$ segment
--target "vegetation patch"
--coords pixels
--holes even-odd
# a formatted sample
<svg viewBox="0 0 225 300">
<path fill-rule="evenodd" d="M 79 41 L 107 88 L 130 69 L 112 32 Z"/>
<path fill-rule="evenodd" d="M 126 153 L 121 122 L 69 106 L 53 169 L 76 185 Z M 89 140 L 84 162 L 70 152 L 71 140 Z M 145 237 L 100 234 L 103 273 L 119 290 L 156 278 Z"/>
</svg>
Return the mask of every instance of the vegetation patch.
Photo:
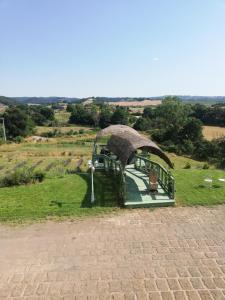
<svg viewBox="0 0 225 300">
<path fill-rule="evenodd" d="M 0 187 L 8 187 L 13 186 L 24 185 L 32 183 L 41 182 L 43 181 L 45 177 L 45 173 L 41 171 L 34 171 L 29 168 L 24 168 L 20 169 L 17 169 L 11 173 L 0 179 Z"/>
<path fill-rule="evenodd" d="M 93 206 L 90 201 L 90 174 L 82 174 L 67 175 L 62 178 L 57 178 L 47 179 L 43 182 L 35 185 L 19 186 L 12 188 L 0 188 L 0 222 L 14 222 L 18 223 L 28 221 L 32 221 L 49 218 L 76 217 L 93 216 L 114 211 L 118 209 L 117 196 L 114 191 L 114 186 L 112 180 L 100 173 L 96 172 L 95 177 L 96 201 Z"/>
</svg>

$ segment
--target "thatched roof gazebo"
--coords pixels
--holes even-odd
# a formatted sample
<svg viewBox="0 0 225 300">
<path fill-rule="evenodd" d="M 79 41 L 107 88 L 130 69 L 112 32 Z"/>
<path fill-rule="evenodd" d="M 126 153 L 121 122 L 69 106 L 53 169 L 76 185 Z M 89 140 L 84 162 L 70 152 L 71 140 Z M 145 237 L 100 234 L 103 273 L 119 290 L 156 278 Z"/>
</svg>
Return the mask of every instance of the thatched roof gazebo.
<svg viewBox="0 0 225 300">
<path fill-rule="evenodd" d="M 103 129 L 97 133 L 96 137 L 96 141 L 100 139 L 100 138 L 104 136 L 108 136 L 116 134 L 125 134 L 132 133 L 137 135 L 140 136 L 140 134 L 134 129 L 128 126 L 124 125 L 123 125 L 117 124 L 119 125 L 111 125 Z"/>
<path fill-rule="evenodd" d="M 139 148 L 143 150 L 148 151 L 153 154 L 157 155 L 161 158 L 173 169 L 173 165 L 168 156 L 152 141 L 139 134 L 136 130 L 128 126 L 124 125 L 111 125 L 99 132 L 96 136 L 96 142 L 102 137 L 107 136 L 111 136 L 108 141 L 107 148 L 118 157 L 124 168 L 130 162 L 133 157 Z"/>
<path fill-rule="evenodd" d="M 94 145 L 92 159 L 97 169 L 102 169 L 111 177 L 115 179 L 118 196 L 122 200 L 125 207 L 138 207 L 161 206 L 174 205 L 175 186 L 175 182 L 173 177 L 169 170 L 165 168 L 157 162 L 152 160 L 144 155 L 147 152 L 157 155 L 167 163 L 169 167 L 173 168 L 173 165 L 168 156 L 154 142 L 138 133 L 137 131 L 130 127 L 123 125 L 112 125 L 98 132 Z M 103 137 L 107 137 L 107 139 L 102 139 Z M 141 155 L 138 150 L 142 151 Z"/>
<path fill-rule="evenodd" d="M 123 134 L 120 133 L 115 135 L 112 135 L 108 142 L 107 146 L 109 150 L 115 154 L 119 159 L 124 167 L 128 164 L 135 155 L 136 151 L 140 149 L 147 151 L 158 156 L 164 160 L 171 168 L 173 168 L 173 164 L 172 163 L 168 157 L 154 142 L 138 134 L 134 134 L 130 132 L 129 133 Z"/>
</svg>

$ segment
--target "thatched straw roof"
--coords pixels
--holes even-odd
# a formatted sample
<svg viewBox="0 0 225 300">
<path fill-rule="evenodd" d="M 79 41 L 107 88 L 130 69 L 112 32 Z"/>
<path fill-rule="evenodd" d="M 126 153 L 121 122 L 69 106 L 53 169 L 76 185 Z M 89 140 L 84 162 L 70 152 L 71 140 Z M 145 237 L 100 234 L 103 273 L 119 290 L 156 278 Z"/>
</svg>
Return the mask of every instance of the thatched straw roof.
<svg viewBox="0 0 225 300">
<path fill-rule="evenodd" d="M 161 158 L 173 169 L 173 164 L 165 153 L 152 141 L 140 135 L 137 131 L 132 128 L 128 126 L 118 124 L 120 125 L 111 125 L 104 129 L 99 132 L 96 136 L 96 142 L 100 138 L 104 136 L 111 136 L 108 142 L 108 149 L 116 155 L 117 155 L 121 162 L 124 167 L 128 164 L 134 155 L 137 149 L 142 149 L 150 152 L 157 155 Z"/>
<path fill-rule="evenodd" d="M 123 166 L 124 167 L 128 164 L 133 156 L 134 156 L 137 149 L 143 149 L 157 155 L 161 158 L 172 168 L 173 168 L 173 164 L 167 156 L 155 143 L 148 139 L 142 136 L 137 133 L 129 132 L 127 131 L 124 135 L 124 133 L 119 133 L 113 134 L 109 140 L 107 145 L 108 149 L 116 155 L 117 155 Z"/>
<path fill-rule="evenodd" d="M 121 124 L 117 125 L 111 125 L 105 128 L 99 132 L 98 133 L 96 136 L 96 140 L 104 136 L 109 136 L 115 134 L 123 134 L 132 133 L 140 136 L 138 132 L 134 129 L 130 127 L 125 125 L 120 125 Z"/>
</svg>

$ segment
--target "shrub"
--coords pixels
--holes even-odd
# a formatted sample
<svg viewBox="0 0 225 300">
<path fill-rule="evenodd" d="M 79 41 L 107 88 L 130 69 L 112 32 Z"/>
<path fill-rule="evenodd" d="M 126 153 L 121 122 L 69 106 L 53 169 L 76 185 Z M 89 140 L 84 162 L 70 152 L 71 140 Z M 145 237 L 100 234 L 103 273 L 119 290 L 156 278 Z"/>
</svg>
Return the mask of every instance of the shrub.
<svg viewBox="0 0 225 300">
<path fill-rule="evenodd" d="M 22 168 L 24 169 L 18 169 L 16 170 L 12 173 L 8 175 L 1 179 L 0 184 L 1 187 L 6 187 L 22 185 L 28 184 L 30 183 L 41 182 L 43 181 L 45 177 L 45 173 L 41 172 L 43 171 L 38 171 L 34 172 L 26 168 Z"/>
<path fill-rule="evenodd" d="M 22 136 L 18 136 L 14 138 L 15 143 L 19 143 L 18 144 L 23 142 L 24 138 Z"/>
<path fill-rule="evenodd" d="M 79 134 L 84 134 L 85 133 L 84 129 L 80 129 L 79 132 Z"/>
<path fill-rule="evenodd" d="M 53 129 L 52 131 L 44 132 L 40 135 L 47 138 L 59 137 L 63 136 L 62 132 L 61 131 L 57 129 Z"/>
<path fill-rule="evenodd" d="M 184 167 L 184 169 L 191 169 L 191 164 L 188 162 L 187 162 Z"/>
<path fill-rule="evenodd" d="M 72 129 L 67 132 L 66 133 L 67 136 L 71 136 L 74 135 L 74 131 Z"/>
<path fill-rule="evenodd" d="M 225 169 L 225 159 L 223 158 L 219 161 L 218 165 L 220 168 Z"/>
<path fill-rule="evenodd" d="M 45 173 L 42 171 L 36 171 L 35 173 L 34 171 L 33 177 L 34 181 L 41 182 L 45 179 Z"/>
<path fill-rule="evenodd" d="M 48 164 L 45 169 L 46 172 L 50 171 L 57 163 L 56 162 L 52 162 Z"/>
<path fill-rule="evenodd" d="M 141 117 L 137 119 L 133 127 L 134 129 L 138 130 L 145 131 L 151 128 L 151 122 L 149 118 L 145 118 Z"/>
<path fill-rule="evenodd" d="M 167 145 L 168 144 L 164 144 L 161 146 L 163 150 L 168 152 L 179 153 L 179 150 L 177 146 L 173 144 Z"/>
<path fill-rule="evenodd" d="M 203 169 L 209 169 L 209 165 L 206 163 L 205 163 L 202 168 Z"/>
</svg>

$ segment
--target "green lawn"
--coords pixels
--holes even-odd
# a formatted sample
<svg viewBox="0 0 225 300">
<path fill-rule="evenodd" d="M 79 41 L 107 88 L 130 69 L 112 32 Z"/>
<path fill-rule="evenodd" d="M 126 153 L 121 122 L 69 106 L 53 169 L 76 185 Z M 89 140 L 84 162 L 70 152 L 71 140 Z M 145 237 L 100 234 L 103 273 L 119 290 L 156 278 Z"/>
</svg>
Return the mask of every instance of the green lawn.
<svg viewBox="0 0 225 300">
<path fill-rule="evenodd" d="M 189 158 L 172 154 L 168 154 L 171 160 L 174 164 L 174 168 L 171 172 L 175 178 L 176 192 L 175 196 L 177 205 L 187 206 L 200 205 L 212 205 L 225 203 L 225 189 L 223 184 L 218 181 L 219 178 L 225 178 L 225 171 L 217 169 L 212 165 L 209 166 L 209 169 L 204 170 L 203 168 L 204 162 L 197 161 Z M 203 180 L 208 177 L 213 178 L 213 185 L 211 189 L 207 188 Z M 151 159 L 158 162 L 166 167 L 166 164 L 158 157 L 152 154 Z M 189 169 L 183 169 L 188 162 L 192 168 Z"/>
<path fill-rule="evenodd" d="M 176 186 L 176 192 L 175 196 L 177 205 L 183 205 L 187 206 L 198 205 L 212 205 L 225 203 L 225 189 L 223 184 L 218 181 L 219 178 L 225 178 L 225 172 L 220 170 L 212 169 L 207 170 L 189 169 L 178 169 L 173 172 L 175 178 Z M 205 187 L 204 178 L 209 177 L 213 178 L 213 183 L 212 188 Z"/>
<path fill-rule="evenodd" d="M 4 188 L 0 188 L 0 222 L 17 222 L 32 221 L 54 217 L 59 218 L 67 216 L 72 217 L 78 217 L 89 216 L 109 212 L 116 210 L 118 206 L 116 193 L 114 192 L 115 188 L 112 181 L 101 173 L 96 173 L 95 179 L 96 195 L 96 201 L 94 205 L 90 205 L 90 176 L 87 174 L 83 174 L 67 175 L 62 178 L 57 178 L 47 179 L 42 183 L 16 187 Z"/>
<path fill-rule="evenodd" d="M 28 167 L 32 166 L 39 161 L 37 170 L 46 170 L 46 167 L 53 162 L 57 163 L 51 170 L 46 172 L 47 177 L 43 183 L 9 188 L 0 188 L 0 222 L 13 222 L 17 223 L 29 221 L 34 221 L 49 218 L 79 217 L 90 216 L 114 211 L 119 209 L 117 189 L 112 179 L 100 172 L 95 172 L 95 189 L 96 201 L 94 205 L 90 205 L 90 176 L 87 174 L 82 174 L 66 175 L 66 169 L 75 170 L 77 161 L 83 156 L 84 162 L 82 167 L 82 171 L 86 171 L 88 158 L 90 160 L 92 147 L 89 145 L 77 145 L 73 139 L 67 139 L 61 138 L 50 143 L 43 144 L 25 143 L 4 145 L 0 146 L 0 177 L 10 172 L 20 163 L 24 161 Z M 212 164 L 208 170 L 202 169 L 205 162 L 200 162 L 189 158 L 169 154 L 175 168 L 172 172 L 175 178 L 176 188 L 176 204 L 179 206 L 202 205 L 212 205 L 225 203 L 225 189 L 218 179 L 225 178 L 225 172 L 217 169 Z M 214 185 L 211 190 L 204 186 L 204 178 L 212 177 Z M 163 164 L 165 163 L 158 157 L 151 155 L 151 159 Z M 64 161 L 70 160 L 69 164 L 64 168 L 65 172 L 61 171 Z M 189 169 L 183 169 L 188 162 L 192 167 Z M 61 174 L 62 178 L 56 177 Z"/>
</svg>

